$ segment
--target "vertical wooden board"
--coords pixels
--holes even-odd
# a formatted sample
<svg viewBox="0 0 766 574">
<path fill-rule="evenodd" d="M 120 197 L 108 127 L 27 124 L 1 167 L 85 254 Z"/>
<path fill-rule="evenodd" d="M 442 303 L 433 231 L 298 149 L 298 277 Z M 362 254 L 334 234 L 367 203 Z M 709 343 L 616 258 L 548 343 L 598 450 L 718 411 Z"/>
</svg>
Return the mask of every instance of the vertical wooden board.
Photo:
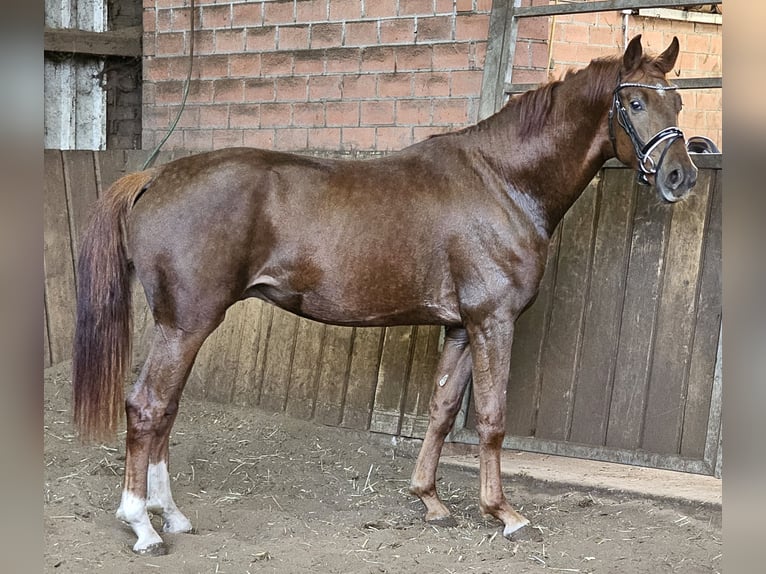
<svg viewBox="0 0 766 574">
<path fill-rule="evenodd" d="M 380 363 L 380 357 L 384 328 L 375 327 L 373 328 L 356 328 L 349 367 L 348 381 L 341 423 L 343 427 L 367 430 L 371 416 L 377 379 Z"/>
<path fill-rule="evenodd" d="M 98 196 L 97 191 L 97 181 L 94 160 L 94 152 L 81 150 L 62 151 L 66 193 L 72 238 L 72 248 L 75 259 L 80 251 L 80 238 L 85 229 Z"/>
<path fill-rule="evenodd" d="M 44 150 L 44 249 L 45 299 L 48 316 L 50 350 L 52 364 L 71 358 L 72 343 L 75 321 L 75 290 L 73 258 L 61 153 L 57 150 Z"/>
<path fill-rule="evenodd" d="M 506 43 L 508 36 L 506 32 L 510 24 L 508 16 L 513 10 L 511 2 L 505 1 L 493 1 L 490 17 L 489 30 L 487 38 L 487 49 L 484 63 L 479 111 L 479 119 L 483 119 L 493 114 L 497 108 L 497 102 L 503 101 L 497 91 L 503 91 L 503 83 L 505 76 L 505 66 L 507 66 L 507 47 Z"/>
<path fill-rule="evenodd" d="M 273 316 L 266 352 L 260 404 L 264 408 L 274 411 L 283 411 L 285 407 L 290 376 L 298 322 L 298 317 L 280 309 L 275 309 Z"/>
<path fill-rule="evenodd" d="M 410 349 L 413 339 L 413 327 L 408 326 L 386 327 L 385 333 L 372 416 L 369 430 L 395 435 L 400 431 L 400 425 L 402 401 L 407 387 L 410 356 Z"/>
<path fill-rule="evenodd" d="M 319 369 L 325 325 L 306 319 L 300 319 L 298 323 L 294 357 L 286 410 L 289 415 L 304 419 L 310 419 L 313 413 Z"/>
<path fill-rule="evenodd" d="M 531 436 L 535 434 L 535 430 L 540 384 L 542 353 L 550 317 L 552 299 L 561 235 L 561 230 L 558 226 L 551 239 L 548 251 L 546 266 L 537 297 L 533 304 L 522 313 L 516 322 L 511 353 L 511 362 L 509 382 L 507 390 L 506 425 L 507 433 L 514 436 Z M 468 419 L 470 428 L 475 428 L 475 408 L 468 408 Z"/>
<path fill-rule="evenodd" d="M 603 445 L 605 440 L 620 323 L 620 314 L 623 300 L 635 197 L 635 175 L 631 169 L 606 169 L 603 176 L 600 211 L 595 236 L 592 276 L 585 312 L 580 359 L 569 440 L 584 444 Z"/>
<path fill-rule="evenodd" d="M 439 357 L 440 327 L 428 326 L 418 326 L 415 330 L 415 338 L 409 377 L 403 410 L 400 434 L 407 437 L 422 438 L 427 430 L 429 419 L 429 403 L 433 388 L 435 374 Z"/>
<path fill-rule="evenodd" d="M 113 183 L 126 174 L 125 168 L 126 164 L 126 152 L 123 150 L 105 150 L 95 154 L 95 164 L 98 186 L 97 191 L 99 197 L 105 193 Z"/>
<path fill-rule="evenodd" d="M 199 351 L 186 385 L 186 393 L 197 398 L 206 398 L 210 388 L 209 381 L 216 368 L 217 354 L 221 344 L 223 325 L 222 323 L 205 341 Z"/>
<path fill-rule="evenodd" d="M 681 447 L 681 456 L 700 459 L 704 456 L 710 415 L 717 350 L 718 346 L 722 312 L 721 225 L 721 172 L 715 169 L 709 189 L 711 207 L 705 231 L 705 243 L 701 274 L 693 345 L 691 351 L 687 396 L 684 413 Z"/>
<path fill-rule="evenodd" d="M 217 330 L 217 343 L 213 348 L 214 353 L 206 379 L 206 397 L 215 401 L 223 403 L 229 403 L 233 401 L 234 391 L 242 340 L 243 323 L 246 311 L 244 306 L 240 301 L 227 310 L 225 319 Z"/>
<path fill-rule="evenodd" d="M 582 328 L 587 291 L 589 286 L 593 236 L 597 202 L 597 184 L 590 184 L 562 221 L 561 242 L 552 302 L 550 322 L 542 356 L 541 391 L 537 419 L 536 436 L 543 439 L 566 440 L 569 429 L 575 389 L 575 376 L 577 372 Z"/>
<path fill-rule="evenodd" d="M 662 203 L 651 189 L 643 187 L 638 189 L 626 283 L 626 288 L 621 318 L 621 323 L 607 433 L 607 446 L 629 449 L 639 448 L 649 374 L 651 352 L 654 335 L 657 304 L 664 267 L 664 254 L 672 206 Z"/>
<path fill-rule="evenodd" d="M 351 353 L 354 329 L 347 327 L 329 325 L 325 326 L 325 334 L 322 351 L 319 377 L 317 383 L 317 391 L 314 410 L 314 419 L 320 423 L 336 426 L 340 424 L 343 410 L 343 400 Z"/>
<path fill-rule="evenodd" d="M 688 378 L 689 352 L 693 343 L 693 335 L 696 310 L 696 288 L 699 278 L 703 241 L 704 225 L 710 196 L 706 193 L 690 193 L 683 201 L 674 205 L 667 244 L 665 269 L 656 322 L 656 331 L 644 419 L 642 447 L 645 451 L 663 454 L 676 454 L 680 452 L 681 433 Z M 710 171 L 700 174 L 699 189 L 709 188 Z"/>
<path fill-rule="evenodd" d="M 242 302 L 243 310 L 240 350 L 236 373 L 234 381 L 233 402 L 238 405 L 254 405 L 258 403 L 259 388 L 258 365 L 261 337 L 265 338 L 265 329 L 263 325 L 268 322 L 264 318 L 264 308 L 272 306 L 255 299 L 248 299 Z"/>
</svg>

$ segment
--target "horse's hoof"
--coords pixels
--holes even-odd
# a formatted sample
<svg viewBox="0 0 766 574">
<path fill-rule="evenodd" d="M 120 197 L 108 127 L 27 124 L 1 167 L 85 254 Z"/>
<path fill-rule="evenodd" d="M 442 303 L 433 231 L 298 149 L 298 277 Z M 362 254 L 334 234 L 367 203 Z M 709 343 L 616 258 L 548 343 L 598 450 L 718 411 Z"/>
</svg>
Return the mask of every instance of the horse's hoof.
<svg viewBox="0 0 766 574">
<path fill-rule="evenodd" d="M 139 549 L 138 550 L 134 549 L 135 553 L 141 556 L 148 556 L 152 557 L 163 556 L 168 554 L 168 549 L 167 545 L 163 542 L 159 542 L 150 545 L 145 548 Z"/>
<path fill-rule="evenodd" d="M 448 516 L 437 518 L 431 519 L 427 519 L 426 522 L 430 525 L 445 528 L 451 528 L 459 526 L 458 525 L 457 521 L 453 516 L 449 515 Z"/>
<path fill-rule="evenodd" d="M 538 528 L 534 527 L 528 523 L 509 533 L 504 532 L 504 537 L 511 541 L 518 542 L 522 541 L 533 542 L 543 542 L 543 537 L 541 532 Z"/>
</svg>

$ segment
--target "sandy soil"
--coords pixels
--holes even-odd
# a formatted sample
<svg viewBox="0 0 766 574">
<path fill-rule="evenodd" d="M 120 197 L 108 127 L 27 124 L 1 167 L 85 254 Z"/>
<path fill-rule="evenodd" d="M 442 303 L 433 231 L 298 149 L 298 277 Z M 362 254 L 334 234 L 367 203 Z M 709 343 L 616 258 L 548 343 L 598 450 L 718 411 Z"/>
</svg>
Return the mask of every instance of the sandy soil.
<svg viewBox="0 0 766 574">
<path fill-rule="evenodd" d="M 124 460 L 124 444 L 83 446 L 74 439 L 69 410 L 70 376 L 66 365 L 45 372 L 45 478 L 44 487 L 45 571 L 60 573 L 106 572 L 117 574 L 140 572 L 233 574 L 250 572 L 371 574 L 408 572 L 475 573 L 579 572 L 584 573 L 705 573 L 721 571 L 721 512 L 712 509 L 682 507 L 663 502 L 532 484 L 522 477 L 505 482 L 506 495 L 541 531 L 543 541 L 509 542 L 502 537 L 500 522 L 482 517 L 478 507 L 478 476 L 456 468 L 439 469 L 440 492 L 458 520 L 457 528 L 438 528 L 423 523 L 421 503 L 406 492 L 418 446 L 411 441 L 393 443 L 389 437 L 332 428 L 256 410 L 184 399 L 171 442 L 171 470 L 175 500 L 195 525 L 197 534 L 163 535 L 171 551 L 163 557 L 138 557 L 129 550 L 135 540 L 131 531 L 113 517 L 119 501 Z"/>
</svg>

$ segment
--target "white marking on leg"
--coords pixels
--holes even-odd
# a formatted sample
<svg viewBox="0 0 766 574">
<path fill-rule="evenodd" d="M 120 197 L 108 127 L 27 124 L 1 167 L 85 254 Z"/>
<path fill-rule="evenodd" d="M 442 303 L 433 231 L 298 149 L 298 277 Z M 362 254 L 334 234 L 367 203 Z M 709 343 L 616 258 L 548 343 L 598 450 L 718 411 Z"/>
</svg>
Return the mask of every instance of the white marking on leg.
<svg viewBox="0 0 766 574">
<path fill-rule="evenodd" d="M 152 526 L 146 508 L 146 501 L 143 499 L 124 489 L 122 494 L 121 503 L 116 513 L 116 517 L 120 520 L 127 523 L 131 527 L 138 539 L 133 548 L 134 551 L 140 553 L 145 551 L 155 545 L 162 544 L 162 539 Z"/>
<path fill-rule="evenodd" d="M 187 532 L 192 531 L 192 524 L 184 514 L 180 512 L 172 497 L 169 475 L 166 462 L 163 461 L 155 464 L 149 464 L 147 475 L 147 492 L 148 496 L 147 507 L 151 512 L 161 512 L 163 519 L 163 531 L 172 533 Z"/>
<path fill-rule="evenodd" d="M 445 374 L 438 382 L 439 387 L 443 387 L 445 386 L 449 376 L 448 374 Z"/>
<path fill-rule="evenodd" d="M 503 536 L 508 539 L 513 533 L 530 524 L 530 522 L 528 519 L 524 518 L 525 519 L 514 524 L 506 524 L 504 527 Z"/>
</svg>

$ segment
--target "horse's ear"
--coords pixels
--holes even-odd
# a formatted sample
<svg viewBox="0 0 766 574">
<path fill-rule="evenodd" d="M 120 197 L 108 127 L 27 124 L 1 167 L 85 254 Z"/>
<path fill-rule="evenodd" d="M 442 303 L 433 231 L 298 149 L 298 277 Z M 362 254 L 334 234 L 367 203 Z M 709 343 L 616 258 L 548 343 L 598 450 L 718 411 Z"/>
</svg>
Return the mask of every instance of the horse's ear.
<svg viewBox="0 0 766 574">
<path fill-rule="evenodd" d="M 637 34 L 630 42 L 627 47 L 623 57 L 623 66 L 626 73 L 630 73 L 638 68 L 641 62 L 643 51 L 641 44 L 641 34 Z"/>
<path fill-rule="evenodd" d="M 675 35 L 669 47 L 655 59 L 655 62 L 661 71 L 665 74 L 669 73 L 673 69 L 679 53 L 679 43 L 678 39 Z"/>
</svg>

